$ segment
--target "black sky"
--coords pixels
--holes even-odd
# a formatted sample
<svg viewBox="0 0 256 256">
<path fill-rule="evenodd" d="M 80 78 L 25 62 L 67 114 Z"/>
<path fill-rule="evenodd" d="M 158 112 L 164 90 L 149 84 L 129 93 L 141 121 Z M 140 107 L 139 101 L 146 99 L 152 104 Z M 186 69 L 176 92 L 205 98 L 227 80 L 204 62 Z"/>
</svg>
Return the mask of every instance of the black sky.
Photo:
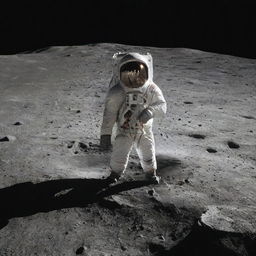
<svg viewBox="0 0 256 256">
<path fill-rule="evenodd" d="M 8 2 L 8 6 L 0 6 L 0 27 L 1 31 L 0 54 L 9 54 L 41 48 L 53 45 L 81 45 L 89 43 L 106 42 L 113 42 L 137 45 L 143 45 L 161 47 L 185 47 L 246 57 L 256 58 L 256 37 L 255 32 L 256 18 L 255 11 L 256 4 L 252 1 L 211 0 L 199 1 L 187 1 L 183 0 L 165 1 L 160 0 L 100 1 L 91 0 L 82 2 L 76 1 L 36 1 L 29 3 L 22 1 L 16 3 Z"/>
</svg>

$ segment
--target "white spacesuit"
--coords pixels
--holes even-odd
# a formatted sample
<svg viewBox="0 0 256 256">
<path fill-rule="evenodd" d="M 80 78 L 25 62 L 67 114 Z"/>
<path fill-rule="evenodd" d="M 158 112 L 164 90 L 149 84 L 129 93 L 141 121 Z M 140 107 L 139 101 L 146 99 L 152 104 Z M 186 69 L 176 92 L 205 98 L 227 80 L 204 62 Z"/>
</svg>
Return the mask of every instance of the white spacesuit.
<svg viewBox="0 0 256 256">
<path fill-rule="evenodd" d="M 155 144 L 152 129 L 153 117 L 163 116 L 166 112 L 166 102 L 160 89 L 153 81 L 153 69 L 152 56 L 148 53 L 144 55 L 132 52 L 130 53 L 119 53 L 114 55 L 116 62 L 116 78 L 114 73 L 111 83 L 115 83 L 109 90 L 106 99 L 102 125 L 101 130 L 101 147 L 104 149 L 111 149 L 111 137 L 113 128 L 116 123 L 117 129 L 113 145 L 113 149 L 110 162 L 111 173 L 110 177 L 117 180 L 125 170 L 128 162 L 130 152 L 133 146 L 134 146 L 138 154 L 142 168 L 146 174 L 147 178 L 159 183 L 159 179 L 156 175 L 156 171 L 157 167 L 155 155 Z"/>
</svg>

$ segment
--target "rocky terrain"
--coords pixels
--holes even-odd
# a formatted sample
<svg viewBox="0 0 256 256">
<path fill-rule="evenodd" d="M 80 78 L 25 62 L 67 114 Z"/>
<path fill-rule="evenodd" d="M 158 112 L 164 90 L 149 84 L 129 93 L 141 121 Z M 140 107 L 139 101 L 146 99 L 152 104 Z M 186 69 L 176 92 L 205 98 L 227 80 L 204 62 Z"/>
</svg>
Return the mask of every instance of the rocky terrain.
<svg viewBox="0 0 256 256">
<path fill-rule="evenodd" d="M 102 43 L 93 45 L 53 47 L 15 55 L 4 55 L 0 56 L 0 220 L 0 256 L 27 255 L 85 255 L 89 256 L 146 255 L 226 255 L 256 255 L 256 185 L 256 60 L 181 48 L 157 48 Z M 106 179 L 109 173 L 108 165 L 110 153 L 99 151 L 99 138 L 105 98 L 112 71 L 112 55 L 118 51 L 151 52 L 154 62 L 154 80 L 163 91 L 168 105 L 166 118 L 155 120 L 154 126 L 158 171 L 162 178 L 160 185 L 151 185 L 144 181 L 137 155 L 133 151 L 125 175 L 117 184 L 109 185 Z"/>
</svg>

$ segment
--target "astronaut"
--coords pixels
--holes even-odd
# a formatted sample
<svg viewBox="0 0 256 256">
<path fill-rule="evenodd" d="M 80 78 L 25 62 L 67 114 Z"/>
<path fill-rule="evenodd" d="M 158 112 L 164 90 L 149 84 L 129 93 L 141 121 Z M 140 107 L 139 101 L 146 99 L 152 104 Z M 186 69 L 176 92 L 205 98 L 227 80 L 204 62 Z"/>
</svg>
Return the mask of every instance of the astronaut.
<svg viewBox="0 0 256 256">
<path fill-rule="evenodd" d="M 113 75 L 111 83 L 115 84 L 109 90 L 107 94 L 101 129 L 100 145 L 103 150 L 112 150 L 110 165 L 111 173 L 109 177 L 113 182 L 117 181 L 124 172 L 127 166 L 132 147 L 135 147 L 140 160 L 141 165 L 145 173 L 145 178 L 153 183 L 159 183 L 159 178 L 156 173 L 157 167 L 155 152 L 155 144 L 153 132 L 152 133 L 153 118 L 163 116 L 166 112 L 166 102 L 160 89 L 153 81 L 153 63 L 151 54 L 142 54 L 131 52 L 129 53 L 118 53 L 113 56 L 116 62 L 116 77 Z M 114 125 L 116 126 L 116 132 L 114 140 L 112 135 Z M 111 144 L 111 135 L 112 137 L 113 146 Z"/>
</svg>

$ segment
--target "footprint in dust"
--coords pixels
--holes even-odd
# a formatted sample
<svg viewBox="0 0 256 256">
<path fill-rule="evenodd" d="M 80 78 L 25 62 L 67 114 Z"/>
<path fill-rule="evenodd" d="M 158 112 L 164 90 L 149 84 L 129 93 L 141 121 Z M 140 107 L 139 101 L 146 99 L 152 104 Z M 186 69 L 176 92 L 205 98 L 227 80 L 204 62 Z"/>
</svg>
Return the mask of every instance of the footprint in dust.
<svg viewBox="0 0 256 256">
<path fill-rule="evenodd" d="M 208 149 L 207 147 L 207 152 L 212 153 L 216 153 L 217 151 L 217 150 L 209 147 Z"/>
<path fill-rule="evenodd" d="M 232 141 L 228 141 L 227 143 L 229 147 L 229 148 L 233 149 L 237 149 L 240 148 L 240 145 Z"/>
<path fill-rule="evenodd" d="M 201 134 L 190 134 L 187 136 L 197 139 L 205 139 L 206 136 Z"/>
</svg>

